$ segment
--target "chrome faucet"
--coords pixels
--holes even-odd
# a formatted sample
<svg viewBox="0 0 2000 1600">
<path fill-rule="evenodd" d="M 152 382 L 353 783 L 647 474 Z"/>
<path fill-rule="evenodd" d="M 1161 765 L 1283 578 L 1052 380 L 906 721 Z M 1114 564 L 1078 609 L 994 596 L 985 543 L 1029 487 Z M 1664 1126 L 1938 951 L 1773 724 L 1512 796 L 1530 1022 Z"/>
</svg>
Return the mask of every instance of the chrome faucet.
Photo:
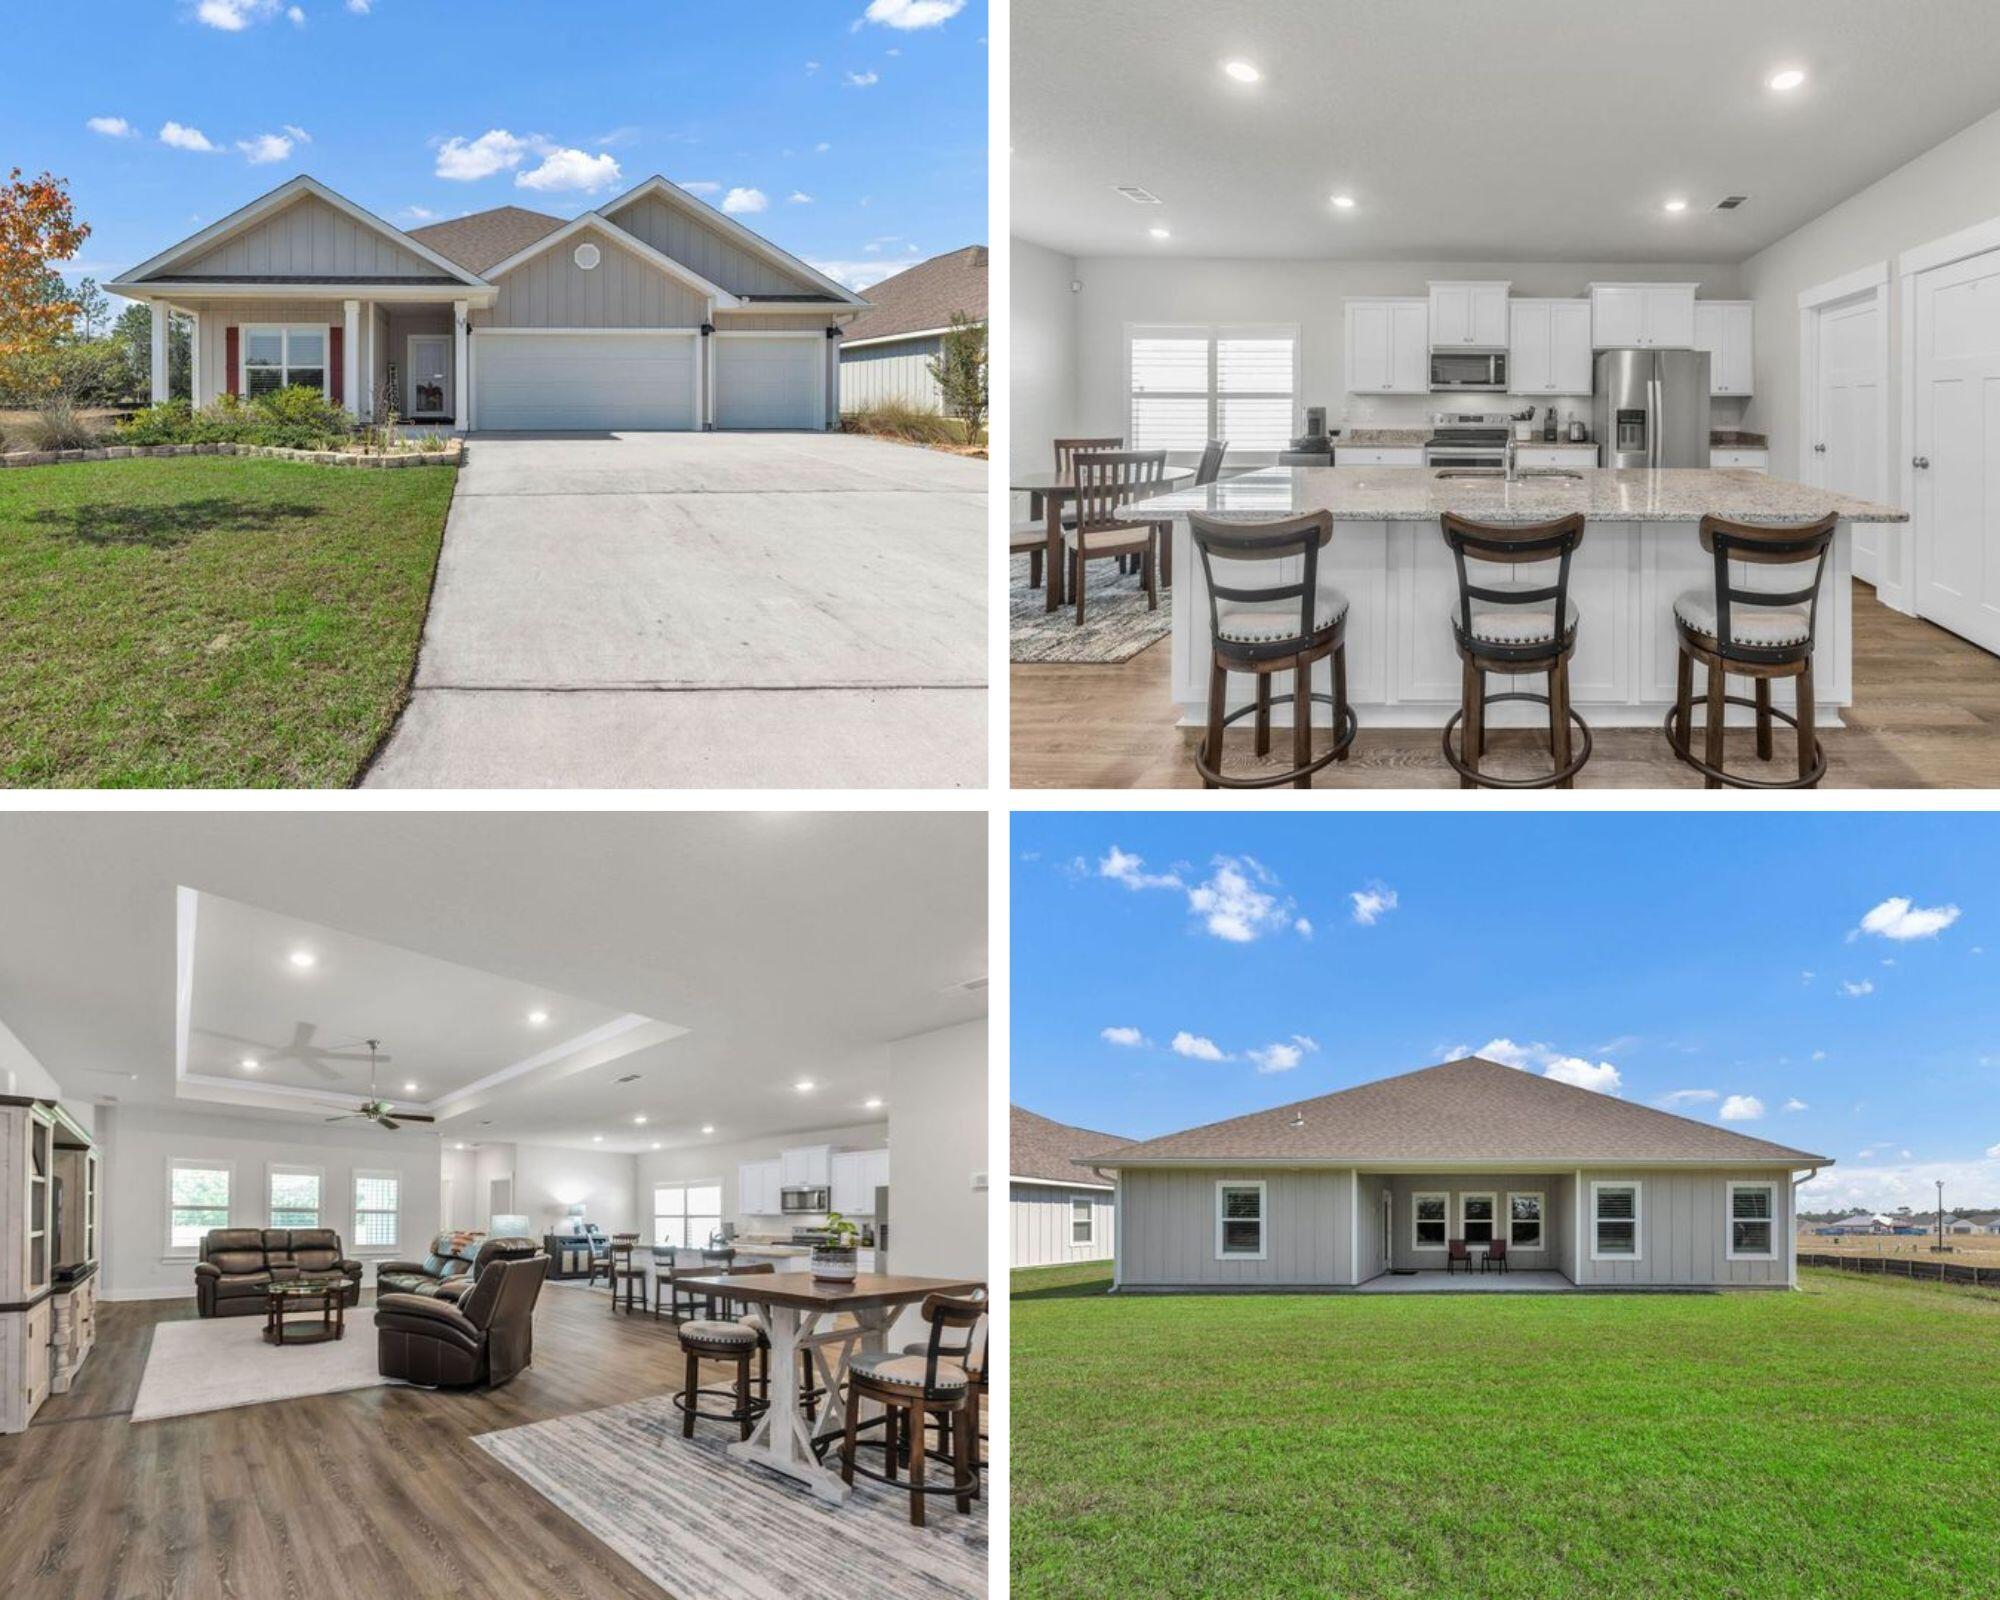
<svg viewBox="0 0 2000 1600">
<path fill-rule="evenodd" d="M 1511 433 L 1504 443 L 1505 482 L 1513 483 L 1518 481 L 1517 470 L 1517 445 Z"/>
</svg>

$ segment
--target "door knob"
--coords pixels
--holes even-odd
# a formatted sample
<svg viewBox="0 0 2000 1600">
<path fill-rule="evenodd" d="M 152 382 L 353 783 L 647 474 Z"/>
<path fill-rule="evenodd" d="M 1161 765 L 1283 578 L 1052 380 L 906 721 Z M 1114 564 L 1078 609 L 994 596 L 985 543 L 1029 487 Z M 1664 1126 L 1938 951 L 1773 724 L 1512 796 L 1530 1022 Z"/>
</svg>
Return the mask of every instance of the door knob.
<svg viewBox="0 0 2000 1600">
<path fill-rule="evenodd" d="M 1913 468 L 1920 469 L 1928 469 L 1930 465 L 1928 458 L 1924 456 L 1915 456 L 1912 461 Z"/>
<path fill-rule="evenodd" d="M 1818 443 L 1813 446 L 1815 453 L 1825 453 L 1827 446 L 1823 443 Z"/>
</svg>

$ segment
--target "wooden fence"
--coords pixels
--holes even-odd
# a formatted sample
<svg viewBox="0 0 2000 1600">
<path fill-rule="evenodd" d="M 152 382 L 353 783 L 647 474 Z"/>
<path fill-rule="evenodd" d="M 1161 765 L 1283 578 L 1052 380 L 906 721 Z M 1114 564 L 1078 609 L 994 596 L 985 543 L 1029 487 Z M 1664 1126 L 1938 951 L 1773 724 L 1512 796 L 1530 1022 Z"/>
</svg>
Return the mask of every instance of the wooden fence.
<svg viewBox="0 0 2000 1600">
<path fill-rule="evenodd" d="M 1867 1256 L 1800 1252 L 1796 1258 L 1801 1266 L 1820 1266 L 1884 1276 L 1904 1276 L 1915 1280 L 1954 1283 L 2000 1290 L 2000 1267 L 1921 1260 L 1913 1257 Z"/>
</svg>

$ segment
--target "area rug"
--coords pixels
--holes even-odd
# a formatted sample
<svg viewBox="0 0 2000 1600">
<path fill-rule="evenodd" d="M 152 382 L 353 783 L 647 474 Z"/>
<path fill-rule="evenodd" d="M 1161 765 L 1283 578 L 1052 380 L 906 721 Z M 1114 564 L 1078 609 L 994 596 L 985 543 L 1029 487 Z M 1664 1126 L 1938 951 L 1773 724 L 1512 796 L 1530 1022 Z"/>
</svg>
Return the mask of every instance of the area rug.
<svg viewBox="0 0 2000 1600">
<path fill-rule="evenodd" d="M 987 1591 L 987 1501 L 982 1497 L 962 1516 L 949 1496 L 931 1495 L 924 1529 L 909 1525 L 907 1495 L 857 1477 L 853 1495 L 840 1507 L 823 1502 L 804 1486 L 724 1453 L 734 1433 L 708 1425 L 686 1440 L 670 1396 L 663 1395 L 577 1415 L 476 1436 L 474 1441 L 669 1594 L 686 1597 L 724 1595 L 748 1600 L 982 1600 Z"/>
<path fill-rule="evenodd" d="M 344 1338 L 323 1343 L 276 1346 L 264 1342 L 262 1315 L 165 1322 L 156 1327 L 131 1418 L 136 1422 L 395 1383 L 377 1372 L 377 1340 L 367 1308 L 350 1308 Z"/>
<path fill-rule="evenodd" d="M 1019 663 L 1111 664 L 1126 661 L 1171 632 L 1170 590 L 1162 589 L 1158 611 L 1148 610 L 1142 579 L 1137 575 L 1118 575 L 1109 560 L 1092 563 L 1084 626 L 1077 627 L 1073 604 L 1048 613 L 1043 589 L 1028 587 L 1029 561 L 1023 554 L 1010 561 L 1010 660 Z"/>
</svg>

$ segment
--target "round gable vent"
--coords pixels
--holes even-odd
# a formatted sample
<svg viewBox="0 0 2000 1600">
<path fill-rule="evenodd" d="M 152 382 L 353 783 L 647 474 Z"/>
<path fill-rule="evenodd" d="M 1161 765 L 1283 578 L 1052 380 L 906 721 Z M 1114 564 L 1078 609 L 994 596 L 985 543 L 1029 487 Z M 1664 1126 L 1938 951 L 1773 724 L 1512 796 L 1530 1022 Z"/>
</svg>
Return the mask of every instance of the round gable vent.
<svg viewBox="0 0 2000 1600">
<path fill-rule="evenodd" d="M 593 243 L 586 242 L 578 245 L 572 255 L 577 267 L 583 270 L 591 270 L 598 266 L 601 258 L 599 247 Z"/>
</svg>

